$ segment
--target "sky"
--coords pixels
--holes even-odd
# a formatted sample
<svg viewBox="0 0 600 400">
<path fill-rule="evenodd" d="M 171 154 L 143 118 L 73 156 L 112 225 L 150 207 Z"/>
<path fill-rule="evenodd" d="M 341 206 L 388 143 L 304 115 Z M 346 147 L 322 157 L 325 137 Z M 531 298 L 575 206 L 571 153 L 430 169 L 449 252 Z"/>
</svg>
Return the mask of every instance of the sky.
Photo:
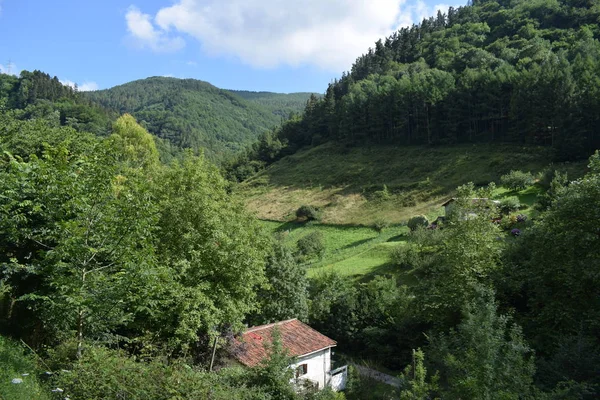
<svg viewBox="0 0 600 400">
<path fill-rule="evenodd" d="M 386 37 L 401 27 L 410 25 L 451 6 L 457 7 L 465 4 L 466 0 L 58 0 L 0 0 L 0 72 L 18 74 L 22 70 L 42 70 L 70 85 L 77 83 L 80 90 L 104 89 L 149 76 L 165 76 L 200 79 L 224 89 L 283 92 L 325 92 L 328 83 L 350 69 L 354 60 L 373 46 L 377 39 Z"/>
</svg>

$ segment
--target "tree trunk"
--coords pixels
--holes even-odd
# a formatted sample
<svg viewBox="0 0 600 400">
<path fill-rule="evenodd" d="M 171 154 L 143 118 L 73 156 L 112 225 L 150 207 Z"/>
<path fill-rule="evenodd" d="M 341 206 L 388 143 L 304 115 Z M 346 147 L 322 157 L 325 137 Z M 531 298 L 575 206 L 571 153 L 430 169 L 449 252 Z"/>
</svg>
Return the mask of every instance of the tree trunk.
<svg viewBox="0 0 600 400">
<path fill-rule="evenodd" d="M 84 321 L 83 323 L 84 315 L 84 311 L 82 306 L 80 304 L 78 312 L 77 333 L 77 359 L 81 359 L 82 355 L 83 341 L 83 335 Z M 82 273 L 82 291 L 85 285 L 86 270 L 84 269 Z"/>
</svg>

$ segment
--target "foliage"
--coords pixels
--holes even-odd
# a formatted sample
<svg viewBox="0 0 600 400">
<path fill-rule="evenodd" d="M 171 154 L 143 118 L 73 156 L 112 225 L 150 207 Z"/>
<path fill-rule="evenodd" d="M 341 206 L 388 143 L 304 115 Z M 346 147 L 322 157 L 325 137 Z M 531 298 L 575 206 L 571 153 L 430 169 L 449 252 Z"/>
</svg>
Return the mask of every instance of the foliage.
<svg viewBox="0 0 600 400">
<path fill-rule="evenodd" d="M 55 126 L 69 126 L 80 132 L 90 132 L 97 135 L 106 135 L 110 129 L 110 121 L 115 116 L 111 112 L 96 105 L 89 103 L 76 89 L 62 84 L 56 76 L 52 78 L 47 74 L 37 70 L 32 72 L 23 70 L 18 78 L 0 73 L 0 100 L 5 99 L 8 110 L 14 110 L 17 117 L 22 120 L 48 120 Z"/>
<path fill-rule="evenodd" d="M 301 207 L 296 210 L 296 216 L 298 220 L 312 221 L 317 220 L 317 221 L 321 218 L 321 214 L 320 212 L 316 207 L 308 205 L 302 205 Z"/>
<path fill-rule="evenodd" d="M 519 210 L 521 206 L 519 199 L 515 196 L 509 196 L 511 197 L 507 197 L 500 200 L 500 204 L 498 206 L 499 209 L 502 214 L 507 215 L 514 212 Z"/>
<path fill-rule="evenodd" d="M 259 289 L 257 296 L 260 303 L 259 310 L 249 317 L 253 325 L 258 325 L 295 318 L 306 321 L 308 316 L 308 281 L 306 275 L 306 269 L 297 262 L 290 249 L 280 243 L 275 243 L 272 251 L 267 260 L 265 271 L 268 286 Z"/>
<path fill-rule="evenodd" d="M 157 227 L 161 230 L 156 245 L 158 262 L 169 270 L 165 283 L 151 296 L 159 308 L 147 315 L 159 335 L 177 348 L 185 349 L 198 342 L 198 335 L 215 335 L 229 326 L 235 331 L 241 328 L 244 316 L 255 309 L 257 302 L 255 289 L 265 283 L 264 265 L 269 243 L 256 220 L 246 213 L 241 203 L 227 193 L 227 185 L 215 167 L 202 158 L 188 157 L 183 162 L 174 164 L 169 168 L 162 169 L 156 179 L 156 193 L 159 209 Z"/>
<path fill-rule="evenodd" d="M 418 265 L 419 261 L 419 255 L 417 251 L 413 246 L 409 245 L 397 245 L 393 250 L 390 255 L 391 261 L 396 265 L 402 268 L 412 268 Z"/>
<path fill-rule="evenodd" d="M 379 219 L 375 221 L 373 225 L 373 228 L 376 232 L 381 233 L 390 226 L 390 223 L 388 221 L 381 219 Z"/>
<path fill-rule="evenodd" d="M 498 239 L 500 232 L 498 226 L 491 221 L 494 211 L 488 199 L 493 186 L 476 190 L 471 183 L 459 188 L 455 208 L 456 215 L 466 216 L 461 218 L 451 218 L 433 246 L 419 245 L 433 253 L 418 271 L 419 279 L 417 300 L 422 317 L 442 326 L 455 323 L 456 315 L 465 303 L 471 301 L 476 294 L 478 285 L 491 286 L 491 277 L 499 267 L 502 244 Z M 473 199 L 483 199 L 473 203 Z"/>
<path fill-rule="evenodd" d="M 411 231 L 415 231 L 419 228 L 425 228 L 429 225 L 429 221 L 426 216 L 422 215 L 418 215 L 418 216 L 413 217 L 409 220 L 407 225 Z"/>
<path fill-rule="evenodd" d="M 145 168 L 156 167 L 159 163 L 159 154 L 153 138 L 143 127 L 141 127 L 131 115 L 126 114 L 118 118 L 113 125 L 113 129 L 111 139 L 116 142 L 112 145 L 122 149 L 125 157 L 132 167 Z"/>
<path fill-rule="evenodd" d="M 323 237 L 322 233 L 318 231 L 314 231 L 299 239 L 297 243 L 297 251 L 299 256 L 301 260 L 316 258 L 321 258 L 324 254 L 326 249 L 323 241 Z"/>
<path fill-rule="evenodd" d="M 485 290 L 480 292 L 476 298 L 465 305 L 463 309 L 463 319 L 455 330 L 450 331 L 449 335 L 431 337 L 431 353 L 435 364 L 439 366 L 442 378 L 443 398 L 454 399 L 469 398 L 488 399 L 495 398 L 518 399 L 533 392 L 534 361 L 530 349 L 524 339 L 520 327 L 511 323 L 507 316 L 497 314 L 497 305 L 493 298 L 493 294 Z"/>
<path fill-rule="evenodd" d="M 263 133 L 274 127 L 281 121 L 281 112 L 289 107 L 284 105 L 291 95 L 272 94 L 270 102 L 261 102 L 261 97 L 248 96 L 244 99 L 244 93 L 237 93 L 219 89 L 206 82 L 192 79 L 180 79 L 160 77 L 153 77 L 104 90 L 84 93 L 86 98 L 118 113 L 130 113 L 151 133 L 160 138 L 165 139 L 178 148 L 190 148 L 196 151 L 202 148 L 206 149 L 206 157 L 220 159 L 242 149 L 254 141 Z M 299 95 L 298 102 L 305 102 L 308 95 Z M 290 108 L 296 109 L 300 104 L 292 102 Z M 277 104 L 279 101 L 283 103 L 280 109 Z"/>
<path fill-rule="evenodd" d="M 23 400 L 38 399 L 43 400 L 50 399 L 50 391 L 39 382 L 37 376 L 40 371 L 35 359 L 30 355 L 25 353 L 24 348 L 11 340 L 7 338 L 0 336 L 0 398 L 5 399 Z"/>
<path fill-rule="evenodd" d="M 89 139 L 74 146 L 69 142 L 44 149 L 40 158 L 32 154 L 25 160 L 7 153 L 2 160 L 0 171 L 3 196 L 0 200 L 0 249 L 0 268 L 3 296 L 0 313 L 4 329 L 27 339 L 37 346 L 77 338 L 79 357 L 88 339 L 123 342 L 151 353 L 160 347 L 172 352 L 193 350 L 198 358 L 210 339 L 228 330 L 239 330 L 246 315 L 257 307 L 255 289 L 265 283 L 264 268 L 268 242 L 259 225 L 227 191 L 227 185 L 215 168 L 203 159 L 190 156 L 169 167 L 159 167 L 153 139 L 128 115 L 115 123 L 115 134 L 104 140 Z M 20 150 L 21 140 L 5 141 L 7 151 L 14 142 Z M 37 132 L 54 138 L 55 132 L 51 129 Z"/>
<path fill-rule="evenodd" d="M 567 173 L 561 173 L 556 171 L 553 176 L 548 189 L 543 195 L 539 197 L 537 203 L 535 204 L 535 208 L 540 211 L 546 211 L 552 204 L 568 184 L 568 177 Z"/>
<path fill-rule="evenodd" d="M 194 399 L 209 398 L 217 400 L 233 399 L 270 400 L 274 398 L 260 388 L 251 386 L 251 377 L 248 372 L 236 369 L 224 369 L 218 374 L 204 372 L 179 361 L 170 363 L 162 359 L 143 361 L 128 356 L 122 352 L 99 347 L 91 347 L 81 359 L 67 369 L 57 373 L 52 381 L 53 385 L 64 390 L 62 396 L 85 399 L 139 399 L 164 400 L 176 398 L 181 399 Z"/>
<path fill-rule="evenodd" d="M 279 331 L 275 329 L 272 335 L 272 340 L 265 345 L 269 358 L 265 359 L 261 364 L 251 369 L 249 373 L 249 385 L 261 388 L 274 399 L 288 400 L 292 400 L 297 398 L 294 388 L 290 383 L 294 375 L 294 371 L 289 366 L 292 360 L 285 349 L 283 348 Z"/>
<path fill-rule="evenodd" d="M 502 185 L 509 189 L 517 191 L 523 190 L 532 185 L 535 181 L 533 175 L 529 172 L 524 172 L 517 170 L 512 170 L 508 174 L 501 176 L 501 181 Z"/>
<path fill-rule="evenodd" d="M 286 94 L 266 92 L 253 92 L 247 91 L 229 90 L 234 94 L 252 103 L 260 105 L 269 110 L 274 114 L 284 119 L 288 119 L 290 115 L 300 113 L 313 93 L 294 93 Z"/>
<path fill-rule="evenodd" d="M 413 350 L 413 364 L 406 367 L 401 377 L 403 381 L 403 388 L 400 393 L 400 400 L 424 400 L 430 398 L 430 394 L 438 389 L 437 384 L 438 376 L 436 375 L 431 378 L 431 382 L 427 382 L 427 370 L 424 364 L 425 356 L 422 350 L 418 349 L 417 351 Z"/>
<path fill-rule="evenodd" d="M 583 360 L 599 349 L 596 333 L 599 329 L 598 298 L 598 278 L 597 273 L 600 244 L 600 216 L 598 208 L 590 206 L 598 203 L 600 196 L 600 171 L 597 152 L 590 160 L 590 172 L 584 177 L 557 191 L 555 199 L 541 220 L 522 236 L 523 242 L 517 253 L 512 253 L 508 260 L 511 272 L 509 280 L 514 284 L 514 290 L 522 290 L 522 301 L 528 308 L 524 325 L 528 334 L 536 338 L 536 346 L 546 353 L 555 354 L 555 367 L 561 370 L 561 380 L 576 379 L 580 382 L 599 384 L 597 377 L 590 377 L 586 371 L 598 367 L 597 361 L 594 368 Z M 570 355 L 577 360 L 568 360 L 556 353 L 569 342 L 571 348 L 589 347 L 585 353 L 574 352 Z M 589 344 L 582 346 L 589 339 Z"/>
</svg>

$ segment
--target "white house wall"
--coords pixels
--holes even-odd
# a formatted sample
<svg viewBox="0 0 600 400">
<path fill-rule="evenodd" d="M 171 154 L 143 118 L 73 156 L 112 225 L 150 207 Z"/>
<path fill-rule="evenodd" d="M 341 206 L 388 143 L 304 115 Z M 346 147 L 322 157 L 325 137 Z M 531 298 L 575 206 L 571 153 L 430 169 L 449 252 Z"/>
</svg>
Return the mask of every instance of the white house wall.
<svg viewBox="0 0 600 400">
<path fill-rule="evenodd" d="M 298 366 L 303 364 L 307 364 L 308 373 L 299 377 L 301 379 L 308 379 L 319 384 L 319 390 L 329 384 L 329 377 L 328 373 L 331 369 L 331 348 L 327 348 L 327 349 L 305 356 L 297 358 L 292 367 L 295 371 Z"/>
</svg>

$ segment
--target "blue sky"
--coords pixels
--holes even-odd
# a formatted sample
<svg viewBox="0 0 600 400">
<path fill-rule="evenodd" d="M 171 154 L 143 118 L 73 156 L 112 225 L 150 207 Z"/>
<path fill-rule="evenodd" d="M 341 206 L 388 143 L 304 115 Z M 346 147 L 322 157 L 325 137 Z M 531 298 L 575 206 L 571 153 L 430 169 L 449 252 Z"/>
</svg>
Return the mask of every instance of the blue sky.
<svg viewBox="0 0 600 400">
<path fill-rule="evenodd" d="M 17 73 L 21 70 L 42 70 L 68 83 L 76 83 L 84 90 L 109 87 L 150 76 L 167 76 L 202 79 L 222 88 L 259 91 L 292 92 L 301 91 L 324 92 L 328 83 L 350 67 L 353 61 L 370 47 L 377 38 L 385 37 L 396 29 L 433 14 L 436 10 L 464 4 L 465 0 L 142 0 L 0 0 L 0 71 Z"/>
</svg>

